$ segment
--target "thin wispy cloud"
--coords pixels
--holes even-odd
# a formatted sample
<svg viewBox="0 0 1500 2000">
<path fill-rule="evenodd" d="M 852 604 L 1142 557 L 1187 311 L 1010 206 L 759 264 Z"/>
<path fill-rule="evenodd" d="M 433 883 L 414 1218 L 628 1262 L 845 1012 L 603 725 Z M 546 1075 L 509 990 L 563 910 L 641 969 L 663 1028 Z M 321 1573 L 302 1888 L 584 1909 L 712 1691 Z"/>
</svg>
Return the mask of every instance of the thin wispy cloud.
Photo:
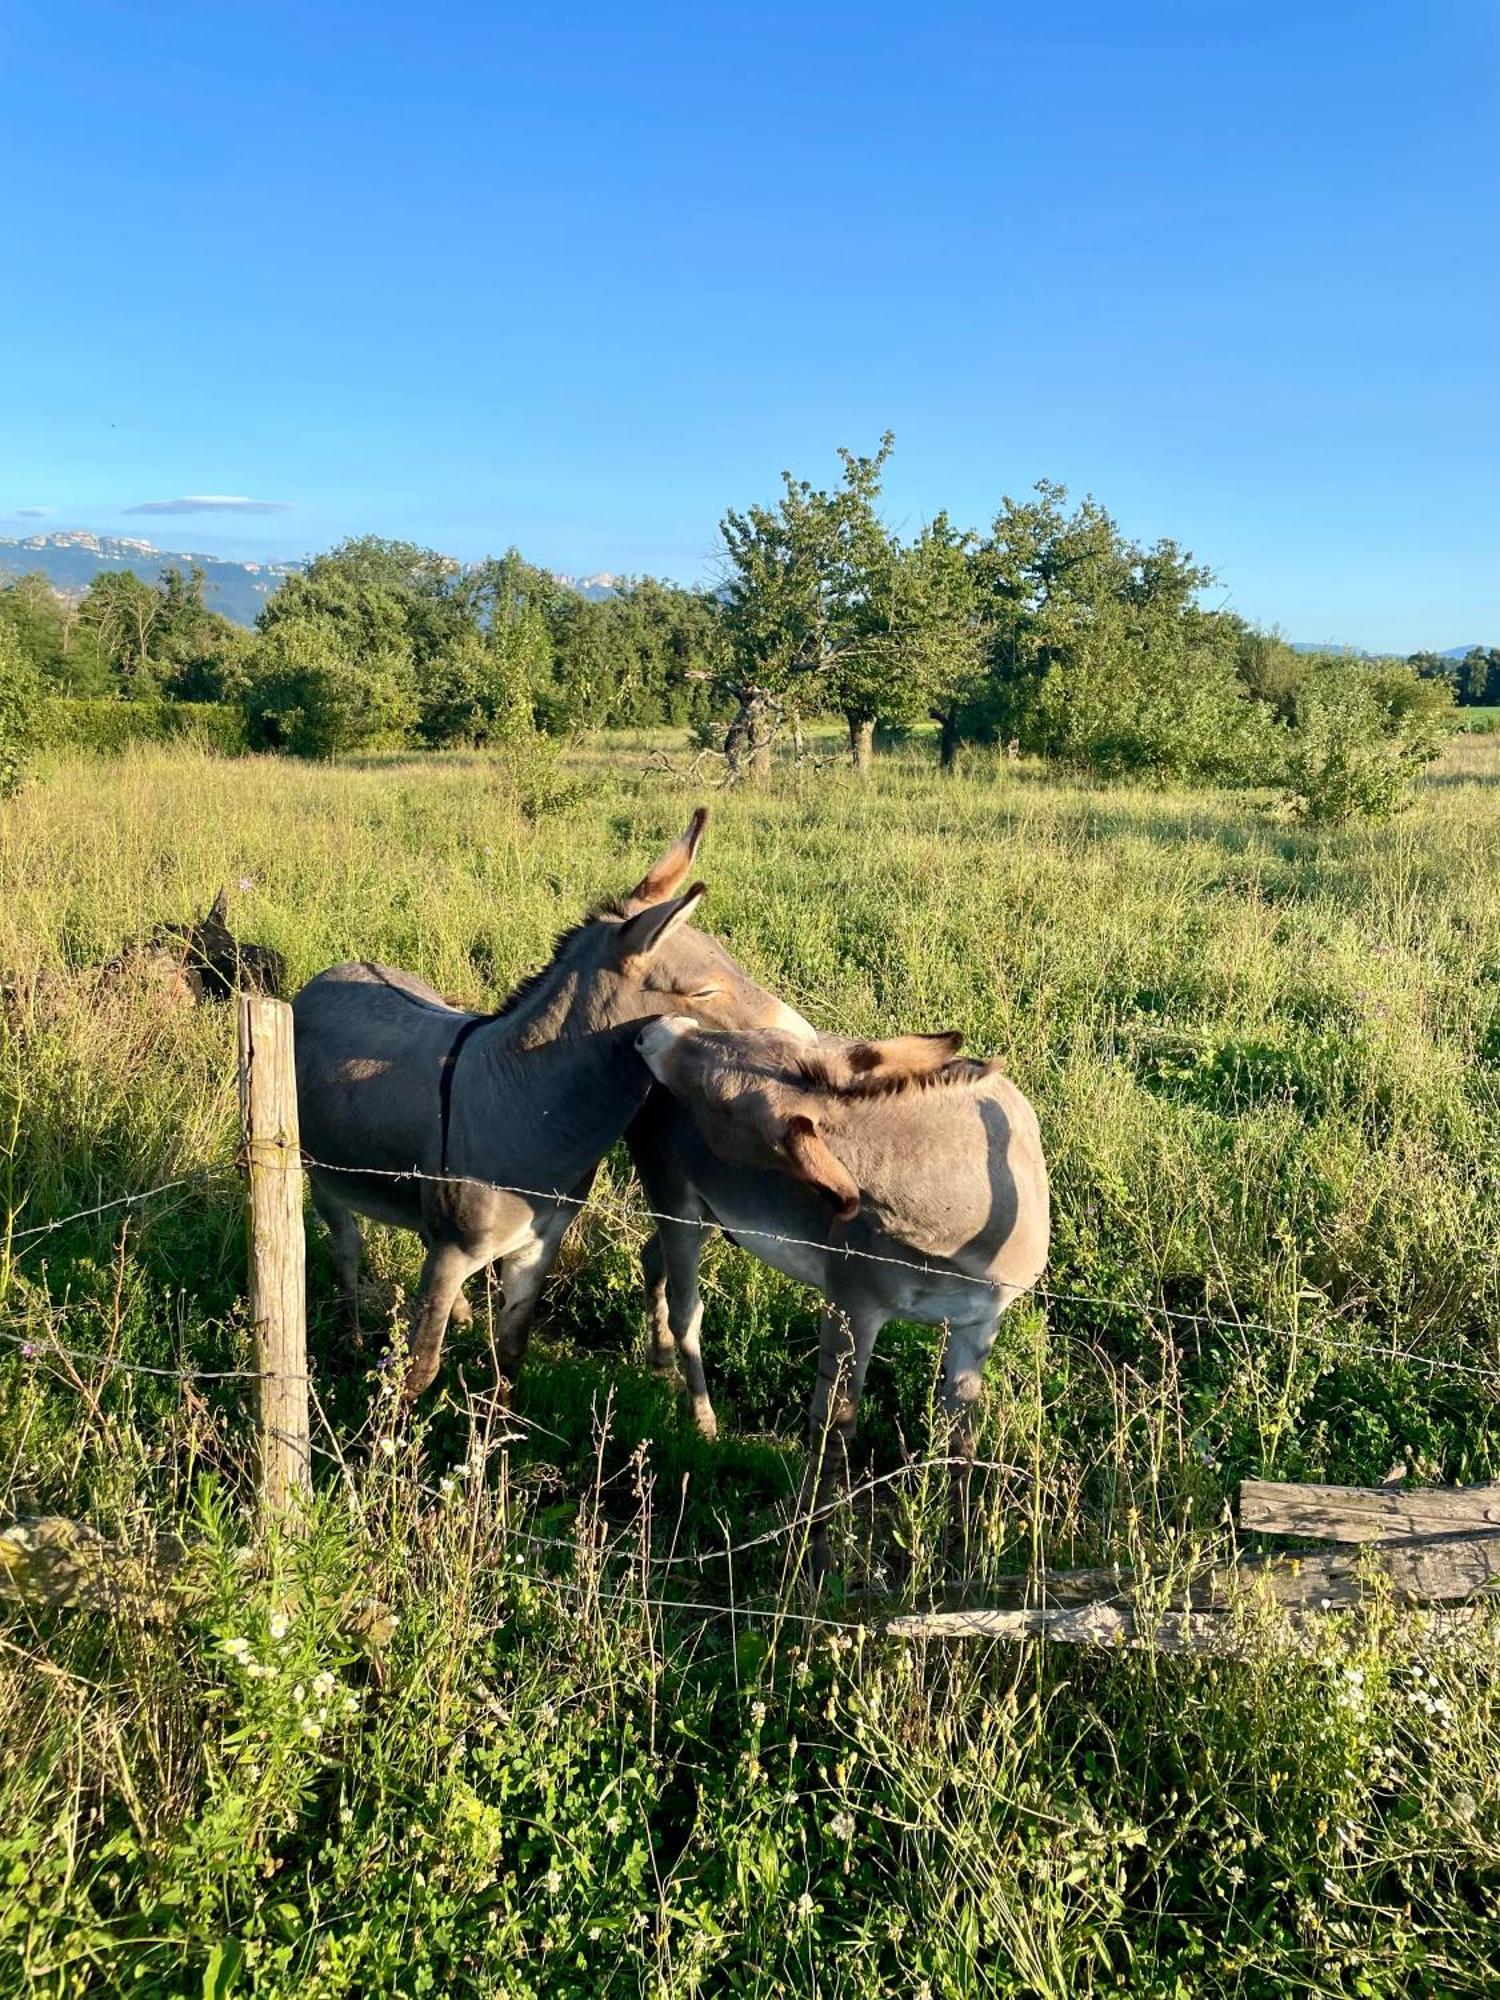
<svg viewBox="0 0 1500 2000">
<path fill-rule="evenodd" d="M 220 495 L 187 495 L 170 499 L 145 502 L 126 508 L 124 512 L 131 515 L 173 515 L 234 513 L 264 515 L 288 511 L 290 503 L 242 496 Z"/>
<path fill-rule="evenodd" d="M 52 510 L 45 507 L 34 506 L 15 509 L 15 518 L 22 519 L 40 519 L 49 517 Z"/>
</svg>

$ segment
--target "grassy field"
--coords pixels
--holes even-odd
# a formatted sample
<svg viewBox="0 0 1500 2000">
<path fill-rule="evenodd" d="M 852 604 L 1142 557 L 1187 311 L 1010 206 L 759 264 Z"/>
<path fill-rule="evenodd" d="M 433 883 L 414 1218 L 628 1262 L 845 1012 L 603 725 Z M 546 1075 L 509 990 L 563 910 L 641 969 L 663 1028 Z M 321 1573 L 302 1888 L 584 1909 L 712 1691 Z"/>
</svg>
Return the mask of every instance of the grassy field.
<svg viewBox="0 0 1500 2000">
<path fill-rule="evenodd" d="M 228 884 L 238 933 L 283 950 L 296 981 L 345 956 L 382 957 L 469 1001 L 494 1003 L 585 907 L 628 886 L 698 797 L 686 750 L 662 737 L 610 738 L 554 758 L 422 757 L 327 768 L 151 749 L 105 763 L 54 762 L 0 816 L 0 1196 L 0 1515 L 71 1514 L 137 1551 L 169 1529 L 191 1545 L 175 1612 L 6 1609 L 0 1627 L 0 1994 L 138 1994 L 1352 1995 L 1493 1993 L 1500 1952 L 1500 1695 L 1492 1614 L 1455 1629 L 1376 1604 L 1299 1651 L 1267 1620 L 1242 1661 L 894 1642 L 860 1628 L 891 1605 L 974 1600 L 1035 1563 L 1180 1562 L 1230 1542 L 1224 1505 L 1238 1477 L 1480 1479 L 1500 1470 L 1500 744 L 1466 736 L 1392 826 L 1314 834 L 1243 794 L 1098 789 L 982 756 L 947 780 L 917 751 L 887 757 L 863 786 L 833 761 L 718 802 L 703 856 L 708 920 L 749 968 L 819 1023 L 859 1032 L 954 1027 L 1010 1068 L 1041 1116 L 1057 1224 L 1047 1294 L 1013 1311 L 991 1366 L 969 1535 L 945 1536 L 943 1478 L 902 1469 L 928 1449 L 936 1339 L 891 1327 L 871 1372 L 860 1449 L 882 1484 L 845 1524 L 844 1593 L 811 1603 L 788 1575 L 785 1539 L 725 1555 L 786 1519 L 816 1341 L 812 1299 L 724 1244 L 707 1256 L 705 1348 L 724 1435 L 709 1448 L 643 1366 L 636 1256 L 646 1227 L 618 1162 L 567 1244 L 511 1429 L 495 1420 L 482 1312 L 413 1432 L 396 1428 L 381 1371 L 341 1345 L 325 1245 L 309 1232 L 321 1487 L 304 1537 L 260 1537 L 250 1521 L 244 1384 L 126 1373 L 93 1356 L 214 1371 L 248 1366 L 229 1010 L 176 1011 L 147 987 L 104 989 L 85 969 Z M 374 1233 L 374 1287 L 393 1316 L 416 1275 L 411 1242 Z M 58 1216 L 206 1169 L 148 1204 L 33 1234 Z"/>
</svg>

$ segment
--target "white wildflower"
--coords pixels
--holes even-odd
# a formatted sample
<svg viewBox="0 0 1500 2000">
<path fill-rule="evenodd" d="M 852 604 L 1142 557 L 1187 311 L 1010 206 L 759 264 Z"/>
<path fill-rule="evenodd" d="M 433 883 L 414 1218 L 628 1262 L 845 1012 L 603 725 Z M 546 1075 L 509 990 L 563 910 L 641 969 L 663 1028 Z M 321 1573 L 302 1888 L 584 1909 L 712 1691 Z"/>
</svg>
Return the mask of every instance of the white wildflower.
<svg viewBox="0 0 1500 2000">
<path fill-rule="evenodd" d="M 270 1616 L 268 1628 L 271 1639 L 278 1642 L 284 1639 L 289 1629 L 290 1621 L 286 1613 L 277 1611 Z"/>
<path fill-rule="evenodd" d="M 554 1865 L 549 1870 L 543 1881 L 543 1885 L 549 1895 L 555 1896 L 559 1894 L 563 1885 L 563 1878 L 559 1869 Z"/>
<path fill-rule="evenodd" d="M 320 1672 L 313 1678 L 312 1689 L 314 1698 L 321 1703 L 326 1703 L 332 1695 L 337 1684 L 335 1675 L 325 1670 Z"/>
<path fill-rule="evenodd" d="M 251 1654 L 251 1644 L 248 1639 L 241 1637 L 234 1637 L 223 1641 L 222 1648 L 223 1652 L 237 1662 L 242 1662 Z"/>
<path fill-rule="evenodd" d="M 855 1821 L 850 1813 L 844 1811 L 833 1816 L 829 1823 L 830 1831 L 836 1839 L 846 1843 L 852 1840 L 855 1830 Z"/>
</svg>

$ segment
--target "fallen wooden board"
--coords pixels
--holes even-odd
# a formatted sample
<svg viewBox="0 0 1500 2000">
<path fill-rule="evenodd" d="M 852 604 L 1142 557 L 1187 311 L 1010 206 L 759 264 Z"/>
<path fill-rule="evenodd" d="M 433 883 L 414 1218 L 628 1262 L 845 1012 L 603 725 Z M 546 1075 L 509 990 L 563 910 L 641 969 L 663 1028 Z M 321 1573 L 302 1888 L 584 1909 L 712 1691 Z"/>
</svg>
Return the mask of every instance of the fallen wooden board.
<svg viewBox="0 0 1500 2000">
<path fill-rule="evenodd" d="M 891 1636 L 956 1638 L 987 1637 L 1015 1640 L 1045 1636 L 1067 1643 L 1154 1647 L 1158 1650 L 1233 1653 L 1243 1649 L 1243 1627 L 1230 1615 L 1239 1605 L 1268 1601 L 1295 1618 L 1355 1606 L 1368 1596 L 1372 1579 L 1386 1578 L 1394 1598 L 1402 1604 L 1455 1603 L 1500 1580 L 1500 1533 L 1446 1536 L 1364 1545 L 1355 1551 L 1257 1556 L 1181 1579 L 1159 1575 L 1142 1578 L 1106 1569 L 1054 1573 L 1016 1580 L 1017 1590 L 1030 1588 L 1032 1603 L 907 1614 L 886 1622 Z"/>
<path fill-rule="evenodd" d="M 1140 1615 L 1129 1605 L 1098 1602 L 1084 1605 L 1013 1609 L 991 1608 L 903 1615 L 888 1621 L 884 1629 L 890 1637 L 955 1639 L 986 1638 L 1016 1642 L 1045 1637 L 1055 1642 L 1176 1653 L 1237 1654 L 1245 1649 L 1245 1629 L 1225 1614 L 1170 1610 L 1155 1617 Z"/>
<path fill-rule="evenodd" d="M 1500 1532 L 1500 1487 L 1493 1485 L 1405 1492 L 1393 1487 L 1354 1488 L 1249 1480 L 1240 1484 L 1239 1523 L 1247 1531 L 1347 1543 L 1455 1536 L 1473 1530 Z"/>
</svg>

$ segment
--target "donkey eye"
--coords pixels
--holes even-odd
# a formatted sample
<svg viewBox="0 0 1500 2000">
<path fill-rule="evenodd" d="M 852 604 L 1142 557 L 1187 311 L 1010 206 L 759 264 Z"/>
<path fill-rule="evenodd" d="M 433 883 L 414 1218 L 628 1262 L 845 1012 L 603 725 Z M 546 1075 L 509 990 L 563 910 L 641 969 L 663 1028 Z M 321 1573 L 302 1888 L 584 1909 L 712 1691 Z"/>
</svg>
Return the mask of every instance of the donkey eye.
<svg viewBox="0 0 1500 2000">
<path fill-rule="evenodd" d="M 722 985 L 712 984 L 696 990 L 685 996 L 689 1001 L 704 1001 L 718 996 L 723 990 Z"/>
</svg>

